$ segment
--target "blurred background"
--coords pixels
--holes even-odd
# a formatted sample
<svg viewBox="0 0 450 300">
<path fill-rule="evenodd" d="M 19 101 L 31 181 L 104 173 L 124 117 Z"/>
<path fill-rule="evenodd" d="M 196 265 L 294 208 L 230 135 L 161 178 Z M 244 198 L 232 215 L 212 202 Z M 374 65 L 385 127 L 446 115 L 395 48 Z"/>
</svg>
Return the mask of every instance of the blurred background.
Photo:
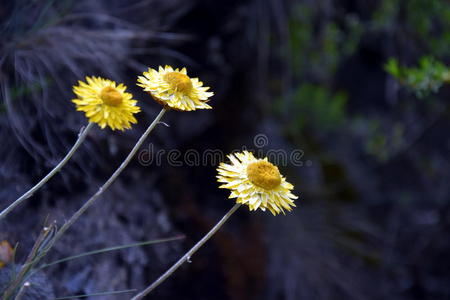
<svg viewBox="0 0 450 300">
<path fill-rule="evenodd" d="M 190 112 L 169 112 L 163 119 L 170 127 L 159 125 L 144 145 L 154 151 L 176 149 L 180 151 L 218 149 L 228 152 L 237 149 L 280 150 L 301 153 L 299 161 L 279 166 L 300 197 L 294 212 L 275 217 L 266 212 L 250 212 L 243 206 L 203 249 L 152 294 L 147 299 L 265 299 L 270 300 L 319 299 L 450 299 L 450 164 L 449 109 L 450 85 L 450 3 L 445 0 L 229 0 L 225 1 L 191 0 L 77 0 L 3 0 L 0 9 L 0 158 L 0 208 L 4 208 L 51 170 L 76 140 L 79 129 L 87 123 L 83 114 L 74 110 L 72 86 L 85 76 L 103 76 L 127 85 L 143 109 L 133 130 L 118 132 L 94 128 L 69 164 L 37 193 L 0 223 L 0 239 L 17 246 L 16 262 L 24 261 L 46 219 L 61 224 L 111 175 L 161 108 L 136 85 L 137 76 L 150 67 L 168 64 L 177 67 L 187 67 L 189 76 L 198 77 L 216 94 L 210 102 L 214 110 Z M 59 264 L 45 269 L 46 285 L 53 286 L 55 297 L 140 288 L 153 281 L 210 229 L 233 205 L 226 190 L 217 189 L 215 164 L 177 166 L 167 162 L 143 164 L 137 158 L 94 206 L 75 224 L 49 254 L 47 262 L 99 248 L 182 235 L 183 240 L 110 252 Z M 91 297 L 87 299 L 128 299 L 129 294 Z M 262 145 L 254 145 L 257 135 L 266 137 Z"/>
</svg>

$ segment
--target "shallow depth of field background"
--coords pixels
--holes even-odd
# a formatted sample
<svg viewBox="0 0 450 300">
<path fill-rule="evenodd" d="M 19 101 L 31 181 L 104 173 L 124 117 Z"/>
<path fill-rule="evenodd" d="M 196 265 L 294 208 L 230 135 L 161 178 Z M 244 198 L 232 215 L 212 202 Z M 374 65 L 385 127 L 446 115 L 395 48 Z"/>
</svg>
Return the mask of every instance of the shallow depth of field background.
<svg viewBox="0 0 450 300">
<path fill-rule="evenodd" d="M 448 65 L 450 38 L 450 4 L 444 0 L 306 0 L 300 1 L 276 0 L 139 0 L 77 0 L 4 0 L 0 6 L 0 208 L 5 207 L 45 175 L 69 149 L 86 120 L 72 105 L 72 85 L 87 75 L 103 76 L 127 84 L 143 110 L 134 129 L 119 133 L 95 128 L 70 163 L 42 189 L 0 223 L 0 239 L 19 244 L 17 259 L 23 261 L 46 218 L 62 223 L 110 176 L 161 108 L 135 84 L 137 76 L 148 67 L 169 64 L 175 67 L 187 67 L 189 75 L 200 78 L 214 93 L 211 111 L 169 112 L 163 119 L 170 127 L 159 125 L 145 144 L 144 149 L 189 151 L 253 149 L 256 134 L 268 136 L 263 150 L 303 151 L 302 164 L 279 167 L 296 188 L 298 207 L 290 214 L 275 217 L 263 212 L 251 213 L 243 206 L 210 242 L 147 299 L 265 299 L 269 300 L 360 299 L 450 299 L 450 160 L 449 85 L 420 95 L 384 71 L 389 58 L 396 58 L 401 65 L 415 67 L 424 55 Z M 215 165 L 175 166 L 163 158 L 161 164 L 142 165 L 136 158 L 103 198 L 72 227 L 50 254 L 47 261 L 105 247 L 185 234 L 184 240 L 97 255 L 48 268 L 46 272 L 58 296 L 137 288 L 153 281 L 213 226 L 233 204 L 226 191 L 217 189 Z M 125 295 L 98 297 L 94 299 L 128 299 Z"/>
</svg>

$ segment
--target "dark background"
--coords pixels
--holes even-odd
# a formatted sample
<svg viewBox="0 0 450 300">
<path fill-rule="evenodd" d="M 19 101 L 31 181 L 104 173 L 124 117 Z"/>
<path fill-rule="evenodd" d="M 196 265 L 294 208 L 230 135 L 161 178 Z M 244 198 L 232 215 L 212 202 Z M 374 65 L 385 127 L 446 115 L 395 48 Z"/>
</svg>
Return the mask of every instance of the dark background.
<svg viewBox="0 0 450 300">
<path fill-rule="evenodd" d="M 199 78 L 213 91 L 212 110 L 191 112 L 169 112 L 162 120 L 171 126 L 158 126 L 144 145 L 160 149 L 196 150 L 221 149 L 226 153 L 244 146 L 254 150 L 254 136 L 264 133 L 269 143 L 262 149 L 302 150 L 302 165 L 279 166 L 300 197 L 294 212 L 275 217 L 266 212 L 250 212 L 243 206 L 204 248 L 147 299 L 268 299 L 272 300 L 315 299 L 450 299 L 450 235 L 449 86 L 444 86 L 421 97 L 383 70 L 391 56 L 404 65 L 414 67 L 424 54 L 449 63 L 450 7 L 446 0 L 352 0 L 287 1 L 277 0 L 205 1 L 158 0 L 106 1 L 73 0 L 45 1 L 3 0 L 0 6 L 0 76 L 1 92 L 0 115 L 0 207 L 5 207 L 50 171 L 76 140 L 77 133 L 87 122 L 83 114 L 75 111 L 71 87 L 86 76 L 101 76 L 127 84 L 142 108 L 136 127 L 123 133 L 94 128 L 69 164 L 37 193 L 0 223 L 0 238 L 18 245 L 17 262 L 24 260 L 46 219 L 62 223 L 112 174 L 161 107 L 136 86 L 136 77 L 148 68 L 166 64 L 188 68 L 188 74 Z M 100 248 L 185 234 L 184 240 L 96 255 L 47 268 L 45 272 L 58 296 L 140 288 L 153 281 L 212 227 L 233 204 L 226 191 L 217 189 L 215 165 L 173 167 L 163 159 L 162 165 L 142 166 L 136 158 L 98 203 L 75 224 L 47 257 L 48 261 Z M 128 295 L 95 297 L 95 299 L 128 299 Z"/>
</svg>

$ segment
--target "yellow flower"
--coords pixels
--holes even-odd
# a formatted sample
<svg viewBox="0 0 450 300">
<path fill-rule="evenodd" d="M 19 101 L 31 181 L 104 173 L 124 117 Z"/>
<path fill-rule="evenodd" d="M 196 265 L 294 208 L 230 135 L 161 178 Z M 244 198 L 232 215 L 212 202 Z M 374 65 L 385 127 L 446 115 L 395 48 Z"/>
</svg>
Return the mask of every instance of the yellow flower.
<svg viewBox="0 0 450 300">
<path fill-rule="evenodd" d="M 202 87 L 203 83 L 197 78 L 191 78 L 188 76 L 185 68 L 178 70 L 166 65 L 164 69 L 160 66 L 158 70 L 149 68 L 148 72 L 144 72 L 143 75 L 138 77 L 138 86 L 143 87 L 145 91 L 151 95 L 155 101 L 166 107 L 182 111 L 192 111 L 198 109 L 212 109 L 207 103 L 209 97 L 213 96 L 213 92 L 206 92 L 210 87 Z"/>
<path fill-rule="evenodd" d="M 73 91 L 79 98 L 71 100 L 76 104 L 78 111 L 83 111 L 90 122 L 97 123 L 102 129 L 108 126 L 113 130 L 117 129 L 122 130 L 131 128 L 131 123 L 138 123 L 133 114 L 140 112 L 140 108 L 136 105 L 137 101 L 132 98 L 132 94 L 126 92 L 126 86 L 122 84 L 117 85 L 116 82 L 98 77 L 86 77 L 87 83 L 79 81 L 78 86 L 74 86 Z"/>
<path fill-rule="evenodd" d="M 232 164 L 221 163 L 217 169 L 218 173 L 218 182 L 225 183 L 219 187 L 232 190 L 229 198 L 237 198 L 236 202 L 248 205 L 251 211 L 255 210 L 259 208 L 264 211 L 268 209 L 274 216 L 280 212 L 284 214 L 284 210 L 291 211 L 295 205 L 293 200 L 299 198 L 290 192 L 294 186 L 287 182 L 280 173 L 277 167 L 268 161 L 267 158 L 261 159 L 255 158 L 253 154 L 247 151 L 227 155 Z"/>
</svg>

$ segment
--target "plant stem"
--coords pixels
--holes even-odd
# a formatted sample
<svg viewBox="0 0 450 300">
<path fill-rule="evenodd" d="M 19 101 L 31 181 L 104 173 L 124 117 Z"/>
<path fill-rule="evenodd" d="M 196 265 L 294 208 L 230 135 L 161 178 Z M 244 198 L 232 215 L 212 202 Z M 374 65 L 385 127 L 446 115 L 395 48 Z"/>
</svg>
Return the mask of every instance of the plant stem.
<svg viewBox="0 0 450 300">
<path fill-rule="evenodd" d="M 24 278 L 30 269 L 40 261 L 63 235 L 72 224 L 76 222 L 79 217 L 91 206 L 92 206 L 99 197 L 117 178 L 129 163 L 144 141 L 158 123 L 166 111 L 165 107 L 161 111 L 139 139 L 126 158 L 119 167 L 105 183 L 100 187 L 96 193 L 83 204 L 81 208 L 72 215 L 55 234 L 51 240 L 47 243 L 45 243 L 45 247 L 39 246 L 38 250 L 34 250 L 29 256 L 35 258 L 23 265 L 20 271 Z M 11 290 L 11 294 L 15 290 L 18 284 L 18 280 L 8 287 L 8 291 Z M 4 295 L 2 299 L 7 299 Z"/>
<path fill-rule="evenodd" d="M 13 300 L 21 300 L 23 297 L 27 289 L 30 287 L 30 283 L 29 282 L 25 282 L 22 286 L 19 291 L 15 297 L 15 299 Z"/>
<path fill-rule="evenodd" d="M 2 300 L 7 300 L 14 296 L 14 293 L 20 288 L 22 290 L 28 286 L 24 286 L 24 281 L 26 281 L 28 277 L 30 272 L 34 266 L 39 259 L 40 251 L 43 247 L 44 248 L 49 239 L 53 238 L 52 234 L 56 228 L 54 225 L 50 225 L 50 227 L 46 227 L 41 231 L 32 248 L 25 262 L 22 266 L 17 274 L 13 276 L 11 283 L 7 286 L 2 296 Z M 17 298 L 17 296 L 14 297 Z"/>
<path fill-rule="evenodd" d="M 102 193 L 113 183 L 126 167 L 130 162 L 145 140 L 159 122 L 162 117 L 167 110 L 164 107 L 139 139 L 130 152 L 126 158 L 115 172 L 111 176 L 98 190 L 90 199 L 88 199 L 82 207 L 72 215 L 70 219 L 66 221 L 56 234 L 47 250 L 48 252 L 53 245 L 65 232 L 89 207 L 93 205 Z"/>
<path fill-rule="evenodd" d="M 79 217 L 91 206 L 92 206 L 99 197 L 117 178 L 130 162 L 145 140 L 154 128 L 159 122 L 162 117 L 167 110 L 163 108 L 134 146 L 126 158 L 119 167 L 103 185 L 98 190 L 95 194 L 84 203 L 82 207 L 71 216 L 55 234 L 53 238 L 43 247 L 41 247 L 41 241 L 43 238 L 38 239 L 39 243 L 37 242 L 29 256 L 31 261 L 24 264 L 19 272 L 24 276 L 20 278 L 24 278 L 31 268 L 39 262 L 62 236 L 72 224 L 76 222 Z M 17 286 L 18 279 L 12 285 L 8 287 L 7 294 L 11 294 Z M 4 294 L 2 299 L 7 299 Z M 44 230 L 46 234 L 49 230 Z M 86 130 L 90 127 L 88 126 Z"/>
<path fill-rule="evenodd" d="M 17 206 L 30 197 L 50 179 L 58 172 L 60 171 L 63 166 L 67 163 L 79 147 L 85 139 L 88 133 L 92 127 L 94 123 L 89 123 L 79 134 L 78 139 L 66 155 L 47 175 L 39 182 L 24 194 L 13 202 L 13 203 L 3 210 L 0 214 L 0 220 L 3 218 Z"/>
<path fill-rule="evenodd" d="M 242 205 L 238 203 L 233 206 L 215 226 L 196 244 L 182 257 L 169 269 L 154 282 L 149 286 L 141 292 L 132 298 L 131 300 L 136 300 L 141 299 L 153 290 L 163 282 L 173 273 L 185 262 L 190 260 L 191 256 L 197 252 L 203 245 L 207 241 L 215 234 L 228 219 L 228 218 Z"/>
</svg>

